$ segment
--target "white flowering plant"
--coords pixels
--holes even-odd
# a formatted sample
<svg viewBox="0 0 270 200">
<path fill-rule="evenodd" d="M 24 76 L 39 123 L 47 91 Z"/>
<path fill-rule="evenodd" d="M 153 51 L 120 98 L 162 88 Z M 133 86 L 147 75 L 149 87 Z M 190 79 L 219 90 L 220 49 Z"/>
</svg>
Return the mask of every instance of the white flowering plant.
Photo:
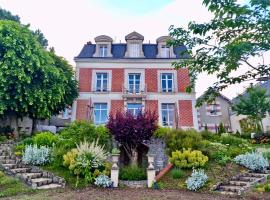
<svg viewBox="0 0 270 200">
<path fill-rule="evenodd" d="M 207 183 L 208 179 L 208 177 L 204 171 L 205 170 L 199 169 L 197 170 L 193 169 L 193 171 L 191 175 L 186 181 L 187 187 L 189 190 L 196 191 L 201 188 Z"/>
<path fill-rule="evenodd" d="M 241 165 L 253 171 L 262 171 L 269 167 L 269 163 L 267 159 L 265 158 L 264 157 L 261 153 L 252 152 L 250 153 L 242 154 L 235 157 L 234 160 L 237 164 Z"/>
<path fill-rule="evenodd" d="M 102 187 L 107 188 L 112 187 L 113 183 L 109 177 L 103 174 L 99 175 L 96 179 L 95 177 L 95 181 L 94 184 L 100 187 Z"/>
<path fill-rule="evenodd" d="M 23 154 L 22 161 L 27 164 L 36 165 L 43 165 L 51 162 L 51 150 L 49 147 L 43 146 L 38 147 L 37 145 L 27 145 Z"/>
</svg>

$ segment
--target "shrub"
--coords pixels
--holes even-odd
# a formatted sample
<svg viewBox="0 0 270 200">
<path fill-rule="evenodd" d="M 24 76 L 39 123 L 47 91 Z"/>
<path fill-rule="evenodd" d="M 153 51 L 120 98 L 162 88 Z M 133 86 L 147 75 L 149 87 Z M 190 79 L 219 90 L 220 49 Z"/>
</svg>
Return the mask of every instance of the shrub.
<svg viewBox="0 0 270 200">
<path fill-rule="evenodd" d="M 44 131 L 46 132 L 41 132 L 37 134 L 33 137 L 33 141 L 35 145 L 36 144 L 39 148 L 39 146 L 45 146 L 52 147 L 58 140 L 58 136 L 48 131 Z"/>
<path fill-rule="evenodd" d="M 223 123 L 221 122 L 218 127 L 218 134 L 222 135 L 220 134 L 225 133 L 226 133 L 226 130 Z"/>
<path fill-rule="evenodd" d="M 4 136 L 8 138 L 13 138 L 14 137 L 14 133 L 13 135 L 14 129 L 10 126 L 2 126 L 4 127 L 0 127 L 0 135 Z"/>
<path fill-rule="evenodd" d="M 92 142 L 97 140 L 98 139 L 100 145 L 107 145 L 109 141 L 110 137 L 110 135 L 107 128 L 103 126 L 96 126 L 93 124 L 89 122 L 85 121 L 75 121 L 68 127 L 62 130 L 60 134 L 60 138 L 63 142 L 60 144 L 64 144 L 69 145 L 70 149 L 76 147 L 76 142 L 77 144 L 80 142 L 85 140 L 88 142 Z"/>
<path fill-rule="evenodd" d="M 138 165 L 132 165 L 128 166 L 125 167 L 121 168 L 120 169 L 120 175 L 119 173 L 120 180 L 145 180 L 147 179 L 146 170 L 137 166 Z"/>
<path fill-rule="evenodd" d="M 240 138 L 239 138 L 227 133 L 223 134 L 222 134 L 220 138 L 220 142 L 223 144 L 236 145 L 244 144 L 248 142 L 247 141 Z"/>
<path fill-rule="evenodd" d="M 204 131 L 203 132 L 202 130 L 201 135 L 203 138 L 204 139 L 208 140 L 212 142 L 216 142 L 219 141 L 220 135 L 214 133 L 206 130 Z"/>
<path fill-rule="evenodd" d="M 199 150 L 204 147 L 203 139 L 200 133 L 193 129 L 185 130 L 177 129 L 173 129 L 166 135 L 165 139 L 167 150 L 168 155 L 172 154 L 170 153 L 177 150 L 187 149 L 189 148 Z"/>
<path fill-rule="evenodd" d="M 84 140 L 90 143 L 94 141 L 98 140 L 99 145 L 105 145 L 106 150 L 110 151 L 110 135 L 107 128 L 103 126 L 96 126 L 89 122 L 85 121 L 75 121 L 68 127 L 61 131 L 59 135 L 59 139 L 55 146 L 53 150 L 53 154 L 54 164 L 60 166 L 62 165 L 63 161 L 63 155 L 67 153 L 69 151 L 74 148 L 76 148 L 76 144 L 77 144 Z"/>
<path fill-rule="evenodd" d="M 98 172 L 102 171 L 102 173 L 107 174 L 108 168 L 109 167 L 105 165 L 105 161 L 107 157 L 108 153 L 104 150 L 104 146 L 100 146 L 98 145 L 98 141 L 93 141 L 91 144 L 86 141 L 82 142 L 80 142 L 76 149 L 73 149 L 65 154 L 63 157 L 64 160 L 63 165 L 69 168 L 75 175 L 79 176 L 83 176 L 86 182 L 90 183 L 95 180 L 93 179 L 101 173 Z"/>
<path fill-rule="evenodd" d="M 166 127 L 158 127 L 156 131 L 154 132 L 154 136 L 157 138 L 165 138 L 168 133 L 170 133 L 171 129 L 172 128 Z"/>
<path fill-rule="evenodd" d="M 1 136 L 0 134 L 0 143 L 4 142 L 8 139 L 7 138 L 6 136 Z"/>
<path fill-rule="evenodd" d="M 268 159 L 269 162 L 270 160 L 270 151 L 266 152 L 264 152 L 263 155 L 266 159 Z"/>
<path fill-rule="evenodd" d="M 172 157 L 169 158 L 169 161 L 177 167 L 184 168 L 191 168 L 195 167 L 195 168 L 199 167 L 203 167 L 206 163 L 208 161 L 208 157 L 202 154 L 202 152 L 197 150 L 191 151 L 191 149 L 187 149 L 189 150 L 183 150 L 183 152 L 179 151 L 172 152 Z"/>
<path fill-rule="evenodd" d="M 23 156 L 22 161 L 26 163 L 26 164 L 39 165 L 43 165 L 50 162 L 51 161 L 50 157 L 51 149 L 47 147 L 43 146 L 39 147 L 39 149 L 37 145 L 28 145 L 30 146 L 26 146 Z"/>
<path fill-rule="evenodd" d="M 269 192 L 270 192 L 270 183 L 266 184 L 264 187 L 264 191 Z"/>
<path fill-rule="evenodd" d="M 107 187 L 112 187 L 113 182 L 111 180 L 108 176 L 101 174 L 103 175 L 99 175 L 96 179 L 95 177 L 95 181 L 94 184 L 100 187 L 109 188 Z"/>
<path fill-rule="evenodd" d="M 231 162 L 231 157 L 228 155 L 226 151 L 215 151 L 213 154 L 212 158 L 219 164 L 222 165 L 226 165 L 230 160 Z"/>
<path fill-rule="evenodd" d="M 186 181 L 187 187 L 189 190 L 196 191 L 204 186 L 208 179 L 208 177 L 205 173 L 204 170 L 199 169 L 197 170 L 194 169 L 191 175 Z"/>
<path fill-rule="evenodd" d="M 179 168 L 175 168 L 171 170 L 171 174 L 173 178 L 174 179 L 179 179 L 183 177 L 184 176 L 184 172 Z"/>
<path fill-rule="evenodd" d="M 251 170 L 256 171 L 261 171 L 265 169 L 265 168 L 269 166 L 268 160 L 264 158 L 262 154 L 253 152 L 252 153 L 248 153 L 236 156 L 234 160 L 236 163 L 241 165 Z"/>
</svg>

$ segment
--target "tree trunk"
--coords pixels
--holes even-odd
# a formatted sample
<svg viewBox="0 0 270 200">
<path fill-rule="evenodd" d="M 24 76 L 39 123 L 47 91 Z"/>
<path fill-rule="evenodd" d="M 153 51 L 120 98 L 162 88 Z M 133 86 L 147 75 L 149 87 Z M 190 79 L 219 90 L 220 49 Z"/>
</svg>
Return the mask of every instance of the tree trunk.
<svg viewBox="0 0 270 200">
<path fill-rule="evenodd" d="M 32 134 L 37 131 L 37 121 L 34 117 L 32 120 L 32 129 L 31 134 Z"/>
<path fill-rule="evenodd" d="M 260 122 L 262 133 L 264 133 L 264 129 L 262 119 L 260 119 Z"/>
<path fill-rule="evenodd" d="M 17 138 L 19 137 L 19 132 L 18 121 L 18 117 L 14 114 L 12 114 L 9 116 L 10 126 L 14 129 L 13 134 L 14 132 L 14 137 Z"/>
<path fill-rule="evenodd" d="M 131 165 L 137 165 L 138 163 L 138 153 L 136 149 L 132 149 Z"/>
</svg>

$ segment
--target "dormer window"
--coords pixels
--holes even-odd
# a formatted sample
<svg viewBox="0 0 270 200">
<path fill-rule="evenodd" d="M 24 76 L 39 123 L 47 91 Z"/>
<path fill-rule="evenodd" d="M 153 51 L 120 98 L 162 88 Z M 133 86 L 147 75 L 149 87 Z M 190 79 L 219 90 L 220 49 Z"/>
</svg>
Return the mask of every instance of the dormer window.
<svg viewBox="0 0 270 200">
<path fill-rule="evenodd" d="M 128 48 L 129 54 L 129 56 L 132 57 L 140 57 L 140 44 L 138 43 L 130 43 L 129 46 L 129 50 Z"/>
<path fill-rule="evenodd" d="M 170 47 L 166 45 L 161 45 L 161 57 L 164 58 L 169 58 L 170 56 Z"/>
<path fill-rule="evenodd" d="M 173 46 L 168 46 L 167 42 L 173 39 L 169 36 L 162 36 L 157 39 L 158 52 L 157 57 L 158 58 L 174 58 L 176 57 L 174 53 Z"/>
<path fill-rule="evenodd" d="M 100 44 L 102 45 L 99 45 L 99 57 L 108 57 L 108 45 L 104 44 Z"/>
<path fill-rule="evenodd" d="M 129 34 L 125 37 L 127 44 L 127 50 L 125 54 L 125 57 L 136 58 L 143 58 L 144 56 L 143 50 L 142 49 L 142 45 L 144 38 L 142 35 L 134 31 L 135 32 L 133 32 Z"/>
<path fill-rule="evenodd" d="M 111 51 L 112 41 L 113 41 L 111 37 L 104 35 L 100 35 L 102 36 L 99 36 L 95 38 L 96 46 L 96 50 L 94 55 L 92 56 L 95 57 L 102 57 L 100 58 L 107 57 L 112 57 Z"/>
</svg>

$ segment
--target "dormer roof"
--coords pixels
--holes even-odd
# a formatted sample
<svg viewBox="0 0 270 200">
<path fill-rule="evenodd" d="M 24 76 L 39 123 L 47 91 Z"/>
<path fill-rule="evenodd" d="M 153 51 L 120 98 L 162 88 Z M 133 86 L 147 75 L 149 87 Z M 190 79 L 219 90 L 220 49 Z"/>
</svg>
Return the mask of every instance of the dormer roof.
<svg viewBox="0 0 270 200">
<path fill-rule="evenodd" d="M 127 41 L 128 40 L 142 40 L 143 41 L 144 40 L 144 36 L 135 31 L 132 32 L 125 36 L 125 40 Z"/>
<path fill-rule="evenodd" d="M 110 37 L 106 35 L 101 35 L 99 36 L 98 36 L 94 39 L 96 43 L 101 42 L 113 42 L 113 39 Z"/>
<path fill-rule="evenodd" d="M 157 43 L 166 42 L 173 39 L 172 37 L 168 36 L 162 36 L 158 38 L 157 39 L 156 41 Z"/>
</svg>

